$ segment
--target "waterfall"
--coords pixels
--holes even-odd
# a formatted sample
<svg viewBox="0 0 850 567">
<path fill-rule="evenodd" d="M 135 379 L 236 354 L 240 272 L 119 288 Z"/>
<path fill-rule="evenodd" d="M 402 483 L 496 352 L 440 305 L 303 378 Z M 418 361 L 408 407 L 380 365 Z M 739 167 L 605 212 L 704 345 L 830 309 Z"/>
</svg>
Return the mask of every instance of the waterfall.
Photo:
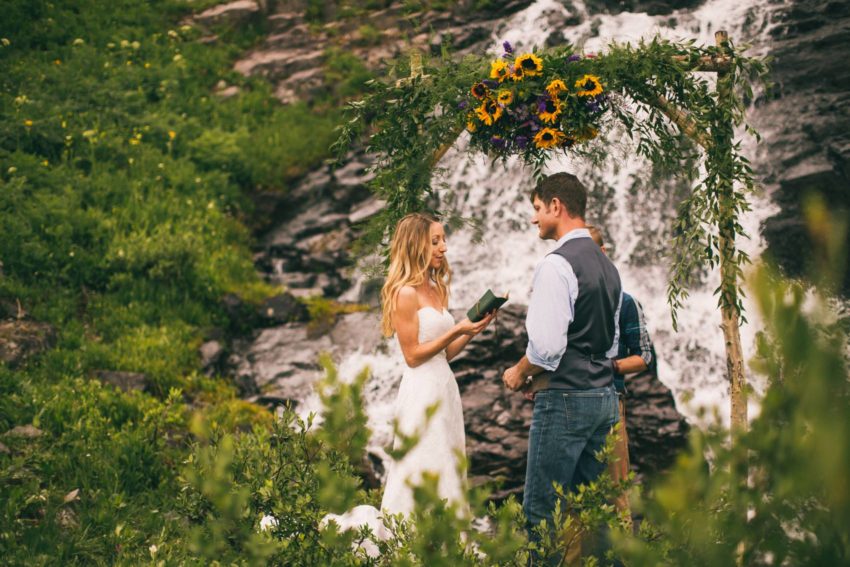
<svg viewBox="0 0 850 567">
<path fill-rule="evenodd" d="M 667 237 L 676 202 L 683 189 L 674 182 L 663 182 L 657 187 L 646 187 L 644 174 L 651 164 L 627 150 L 601 167 L 566 157 L 551 160 L 545 172 L 571 171 L 589 186 L 588 222 L 599 225 L 612 245 L 609 253 L 620 271 L 624 288 L 643 304 L 659 360 L 659 377 L 674 393 L 679 410 L 693 423 L 704 424 L 715 415 L 729 424 L 729 399 L 720 312 L 713 291 L 719 283 L 719 271 L 705 273 L 680 311 L 678 333 L 673 330 L 666 292 L 669 264 L 665 256 L 670 243 Z M 484 239 L 477 243 L 474 230 L 465 228 L 448 233 L 448 257 L 454 272 L 450 308 L 461 309 L 474 302 L 488 286 L 496 292 L 510 290 L 512 302 L 527 304 L 534 266 L 554 245 L 540 240 L 530 220 L 532 210 L 527 196 L 533 184 L 532 172 L 516 158 L 493 165 L 486 156 L 467 154 L 465 134 L 440 162 L 436 178 L 442 205 L 481 222 Z M 694 10 L 684 10 L 661 16 L 625 12 L 614 15 L 590 15 L 584 3 L 539 0 L 503 22 L 492 38 L 492 54 L 499 56 L 502 42 L 508 40 L 520 51 L 541 45 L 552 34 L 558 34 L 587 53 L 603 51 L 608 42 L 633 42 L 658 35 L 675 40 L 695 39 L 698 44 L 713 45 L 715 30 L 725 29 L 736 44 L 750 43 L 749 55 L 764 55 L 768 51 L 771 16 L 777 6 L 769 0 L 709 0 Z M 354 376 L 364 366 L 370 366 L 373 376 L 367 389 L 367 407 L 373 432 L 373 447 L 378 451 L 392 441 L 391 418 L 395 391 L 404 367 L 396 339 L 387 340 L 385 353 L 352 352 L 340 358 L 340 376 Z M 738 245 L 756 260 L 764 248 L 759 225 L 777 209 L 769 200 L 770 187 L 751 197 L 752 210 L 740 221 L 751 238 L 739 240 Z M 744 299 L 748 322 L 740 329 L 745 357 L 752 357 L 759 321 L 753 303 Z M 757 173 L 765 158 L 748 138 L 741 151 L 752 160 Z M 308 396 L 298 408 L 303 414 L 320 409 L 316 395 Z M 747 377 L 758 394 L 764 388 L 750 372 Z M 758 411 L 757 395 L 750 406 L 750 416 Z M 581 20 L 580 24 L 568 26 L 563 22 Z"/>
</svg>

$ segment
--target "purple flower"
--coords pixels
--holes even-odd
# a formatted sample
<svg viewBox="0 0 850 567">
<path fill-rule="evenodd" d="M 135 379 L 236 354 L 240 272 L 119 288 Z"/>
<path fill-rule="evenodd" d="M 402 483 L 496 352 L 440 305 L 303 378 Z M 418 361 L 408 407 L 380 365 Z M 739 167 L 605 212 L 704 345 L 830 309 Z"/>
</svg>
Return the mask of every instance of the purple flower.
<svg viewBox="0 0 850 567">
<path fill-rule="evenodd" d="M 538 101 L 537 105 L 538 111 L 539 112 L 545 112 L 547 108 L 547 100 L 545 97 L 541 97 Z"/>
<path fill-rule="evenodd" d="M 504 149 L 506 145 L 506 141 L 505 139 L 498 136 L 495 136 L 491 137 L 490 141 L 492 145 L 499 149 Z"/>
<path fill-rule="evenodd" d="M 483 84 L 489 88 L 492 89 L 498 86 L 499 82 L 494 80 L 488 79 L 486 79 L 482 81 Z"/>
<path fill-rule="evenodd" d="M 518 148 L 521 149 L 525 149 L 527 146 L 528 142 L 528 138 L 525 136 L 520 135 L 515 138 L 515 142 Z"/>
<path fill-rule="evenodd" d="M 569 62 L 574 62 L 580 60 L 581 58 L 579 55 L 575 54 L 571 55 L 570 55 L 567 60 Z"/>
<path fill-rule="evenodd" d="M 504 51 L 509 54 L 513 53 L 513 48 L 509 41 L 504 41 L 503 44 Z"/>
<path fill-rule="evenodd" d="M 457 107 L 462 110 L 468 107 L 468 102 L 465 100 L 461 100 L 458 104 Z"/>
<path fill-rule="evenodd" d="M 586 104 L 586 108 L 590 111 L 594 113 L 598 112 L 600 111 L 600 107 L 598 103 L 596 102 L 590 102 Z"/>
</svg>

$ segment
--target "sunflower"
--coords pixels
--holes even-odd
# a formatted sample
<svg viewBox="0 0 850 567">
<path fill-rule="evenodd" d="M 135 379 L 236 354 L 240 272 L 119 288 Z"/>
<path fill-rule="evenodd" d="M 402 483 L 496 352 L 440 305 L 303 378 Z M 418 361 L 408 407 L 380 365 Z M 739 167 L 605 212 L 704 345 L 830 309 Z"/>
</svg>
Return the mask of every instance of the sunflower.
<svg viewBox="0 0 850 567">
<path fill-rule="evenodd" d="M 550 96 L 554 98 L 563 93 L 567 92 L 567 87 L 563 80 L 555 79 L 549 83 L 545 89 Z"/>
<path fill-rule="evenodd" d="M 524 78 L 524 72 L 522 68 L 520 67 L 514 67 L 513 72 L 511 75 L 512 80 L 516 82 L 522 81 Z"/>
<path fill-rule="evenodd" d="M 493 124 L 493 119 L 487 110 L 486 100 L 478 107 L 474 109 L 474 113 L 477 118 L 486 125 L 489 126 Z"/>
<path fill-rule="evenodd" d="M 510 75 L 510 66 L 506 61 L 500 60 L 491 61 L 490 78 L 493 79 L 498 80 L 500 83 L 507 79 Z"/>
<path fill-rule="evenodd" d="M 489 90 L 482 82 L 478 82 L 473 85 L 470 90 L 471 94 L 477 99 L 482 100 L 488 96 Z"/>
<path fill-rule="evenodd" d="M 563 110 L 563 104 L 557 97 L 548 97 L 540 104 L 538 116 L 543 123 L 554 123 Z"/>
<path fill-rule="evenodd" d="M 521 55 L 515 60 L 514 69 L 523 69 L 523 76 L 533 77 L 542 74 L 543 64 L 542 59 L 532 53 L 530 53 Z"/>
<path fill-rule="evenodd" d="M 466 129 L 471 133 L 476 131 L 477 130 L 477 126 L 474 120 L 474 114 L 471 112 L 467 114 L 467 118 Z"/>
<path fill-rule="evenodd" d="M 488 113 L 492 118 L 493 123 L 499 120 L 503 113 L 503 109 L 496 100 L 488 99 L 485 103 L 486 108 Z"/>
<path fill-rule="evenodd" d="M 587 74 L 582 77 L 575 82 L 575 87 L 579 89 L 576 94 L 579 96 L 593 97 L 603 92 L 603 88 L 601 83 L 599 77 Z"/>
<path fill-rule="evenodd" d="M 560 130 L 553 128 L 543 128 L 535 135 L 534 140 L 536 147 L 543 149 L 547 149 L 555 147 L 561 144 L 566 138 L 565 134 Z"/>
<path fill-rule="evenodd" d="M 599 130 L 591 126 L 587 126 L 580 131 L 575 137 L 575 142 L 582 142 L 587 141 L 593 139 L 598 136 Z"/>
<path fill-rule="evenodd" d="M 494 123 L 499 120 L 503 113 L 503 110 L 495 100 L 489 99 L 482 102 L 481 106 L 477 107 L 474 112 L 476 117 L 487 126 L 490 126 Z"/>
<path fill-rule="evenodd" d="M 510 105 L 514 101 L 514 96 L 512 91 L 505 89 L 500 89 L 497 94 L 497 100 L 501 105 L 506 106 Z"/>
</svg>

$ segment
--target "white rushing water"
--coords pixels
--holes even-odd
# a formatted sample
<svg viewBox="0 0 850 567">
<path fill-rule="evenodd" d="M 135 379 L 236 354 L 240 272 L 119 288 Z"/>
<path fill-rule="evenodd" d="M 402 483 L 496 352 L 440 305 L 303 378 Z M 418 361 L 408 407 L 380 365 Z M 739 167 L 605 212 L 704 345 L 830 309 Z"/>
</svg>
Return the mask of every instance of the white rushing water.
<svg viewBox="0 0 850 567">
<path fill-rule="evenodd" d="M 679 408 L 692 422 L 701 423 L 700 407 L 728 422 L 729 408 L 724 349 L 717 298 L 712 294 L 719 281 L 719 273 L 707 273 L 703 284 L 690 289 L 690 297 L 679 315 L 679 331 L 674 333 L 666 295 L 669 261 L 662 256 L 675 204 L 664 191 L 651 191 L 635 183 L 650 166 L 646 161 L 627 152 L 601 168 L 564 157 L 550 161 L 546 173 L 570 171 L 586 182 L 593 194 L 586 220 L 601 227 L 611 245 L 610 253 L 621 274 L 625 289 L 642 302 L 659 359 L 659 377 L 673 392 Z M 527 196 L 533 184 L 531 171 L 517 160 L 509 160 L 506 166 L 491 163 L 485 156 L 467 154 L 465 135 L 439 164 L 447 188 L 441 195 L 444 205 L 454 206 L 461 215 L 482 221 L 484 241 L 476 242 L 472 230 L 464 229 L 448 234 L 448 257 L 454 271 L 451 308 L 461 308 L 474 302 L 488 286 L 499 292 L 510 289 L 512 302 L 527 303 L 535 264 L 552 248 L 552 242 L 542 242 L 530 222 L 531 207 Z M 520 52 L 542 44 L 551 33 L 562 31 L 565 39 L 587 52 L 602 52 L 610 41 L 633 42 L 658 35 L 676 40 L 693 39 L 704 45 L 714 44 L 714 31 L 725 29 L 733 40 L 744 39 L 753 46 L 748 53 L 762 56 L 769 48 L 770 14 L 777 6 L 769 0 L 710 0 L 694 11 L 682 11 L 660 17 L 629 13 L 589 16 L 582 1 L 574 2 L 572 10 L 556 0 L 540 0 L 505 21 L 492 39 L 492 54 L 500 55 L 502 42 L 508 39 Z M 340 376 L 353 376 L 367 364 L 374 374 L 366 394 L 374 447 L 386 446 L 391 440 L 390 421 L 395 388 L 403 370 L 398 344 L 392 339 L 384 353 L 351 353 L 340 360 Z M 760 223 L 777 211 L 765 192 L 752 198 L 752 211 L 741 221 L 751 238 L 739 240 L 739 246 L 756 259 L 764 247 L 760 234 Z M 760 325 L 753 304 L 744 301 L 749 323 L 741 329 L 745 357 L 752 357 L 755 334 Z M 742 147 L 757 169 L 762 156 L 750 139 Z M 314 395 L 299 407 L 304 413 L 320 409 Z M 563 21 L 577 15 L 583 23 L 564 28 Z M 757 401 L 751 403 L 750 416 L 758 411 Z M 749 374 L 757 393 L 762 385 Z"/>
</svg>

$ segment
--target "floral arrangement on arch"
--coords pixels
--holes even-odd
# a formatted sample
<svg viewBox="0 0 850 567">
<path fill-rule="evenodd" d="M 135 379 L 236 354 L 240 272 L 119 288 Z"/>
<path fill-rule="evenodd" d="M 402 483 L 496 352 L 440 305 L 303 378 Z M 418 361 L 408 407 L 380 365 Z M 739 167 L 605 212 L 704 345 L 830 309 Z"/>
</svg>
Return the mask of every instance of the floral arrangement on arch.
<svg viewBox="0 0 850 567">
<path fill-rule="evenodd" d="M 504 55 L 490 64 L 489 77 L 472 85 L 467 96 L 458 103 L 459 109 L 467 111 L 467 130 L 471 133 L 472 144 L 488 152 L 505 155 L 516 154 L 536 154 L 544 150 L 570 149 L 595 138 L 599 133 L 602 117 L 609 104 L 609 98 L 602 78 L 590 72 L 593 55 L 582 56 L 572 53 L 538 55 L 532 52 L 515 55 L 513 47 L 507 41 L 503 43 Z"/>
</svg>

